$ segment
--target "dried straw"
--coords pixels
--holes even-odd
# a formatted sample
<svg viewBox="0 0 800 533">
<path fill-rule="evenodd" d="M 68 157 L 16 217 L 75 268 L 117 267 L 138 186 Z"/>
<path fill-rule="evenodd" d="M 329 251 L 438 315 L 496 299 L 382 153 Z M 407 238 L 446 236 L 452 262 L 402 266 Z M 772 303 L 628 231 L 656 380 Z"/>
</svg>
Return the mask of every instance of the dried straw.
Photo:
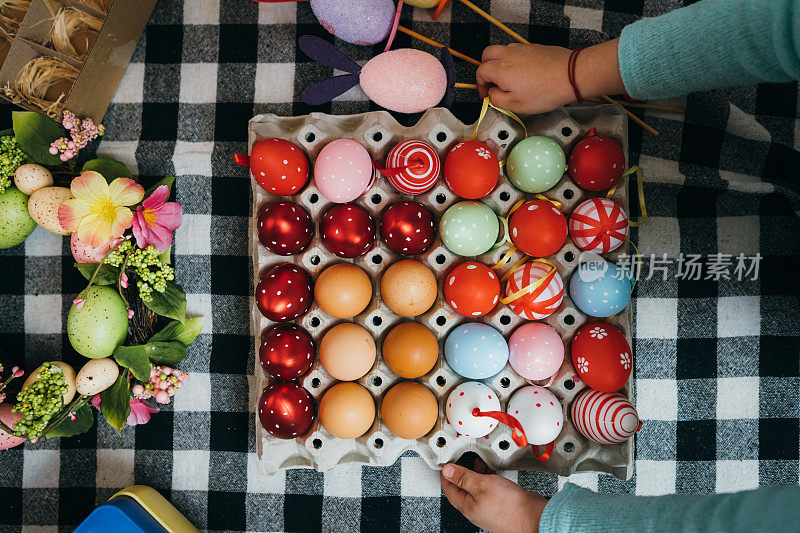
<svg viewBox="0 0 800 533">
<path fill-rule="evenodd" d="M 30 5 L 31 0 L 0 0 L 0 23 L 5 25 L 14 32 L 18 30 L 23 19 Z"/>
<path fill-rule="evenodd" d="M 103 20 L 72 7 L 66 7 L 59 10 L 55 17 L 49 33 L 42 44 L 46 46 L 51 47 L 57 51 L 83 61 L 88 55 L 89 51 L 103 24 Z M 80 53 L 75 47 L 73 38 L 80 33 L 86 41 Z"/>
<path fill-rule="evenodd" d="M 23 67 L 18 75 L 13 87 L 7 86 L 3 89 L 5 95 L 15 103 L 26 103 L 41 109 L 51 116 L 55 116 L 59 114 L 62 101 L 66 96 L 63 92 L 54 100 L 48 98 L 48 92 L 51 87 L 60 84 L 73 84 L 78 77 L 80 70 L 58 58 L 50 57 L 37 57 L 30 61 Z"/>
<path fill-rule="evenodd" d="M 79 0 L 82 4 L 92 8 L 93 9 L 102 14 L 107 15 L 113 0 Z"/>
</svg>

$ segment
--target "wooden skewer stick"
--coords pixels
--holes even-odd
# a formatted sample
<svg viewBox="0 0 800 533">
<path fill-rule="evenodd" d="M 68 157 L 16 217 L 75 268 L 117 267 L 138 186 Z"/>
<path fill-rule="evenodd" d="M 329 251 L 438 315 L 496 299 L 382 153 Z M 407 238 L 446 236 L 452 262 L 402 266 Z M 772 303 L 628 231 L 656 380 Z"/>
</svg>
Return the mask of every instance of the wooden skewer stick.
<svg viewBox="0 0 800 533">
<path fill-rule="evenodd" d="M 468 0 L 460 0 L 462 4 L 469 8 L 479 15 L 487 20 L 512 37 L 522 43 L 527 44 L 531 44 L 530 42 L 501 22 Z"/>
<path fill-rule="evenodd" d="M 635 122 L 645 129 L 653 135 L 658 135 L 659 132 L 649 125 L 642 120 L 637 116 L 626 109 L 623 108 L 628 116 Z M 614 101 L 614 100 L 607 96 L 602 96 L 602 99 L 610 103 L 618 103 Z"/>
<path fill-rule="evenodd" d="M 433 40 L 403 26 L 399 25 L 397 30 L 437 48 L 444 48 L 445 46 Z M 453 56 L 476 65 L 480 67 L 481 62 L 455 50 L 448 48 L 448 49 Z"/>
<path fill-rule="evenodd" d="M 478 88 L 477 84 L 467 83 L 456 82 L 453 86 L 457 88 L 472 89 L 476 89 Z"/>
<path fill-rule="evenodd" d="M 612 99 L 613 103 L 619 104 L 626 107 L 649 109 L 682 114 L 686 112 L 684 108 L 673 107 L 654 104 L 635 102 L 629 102 Z M 586 101 L 601 103 L 605 101 L 598 98 L 585 98 Z"/>
</svg>

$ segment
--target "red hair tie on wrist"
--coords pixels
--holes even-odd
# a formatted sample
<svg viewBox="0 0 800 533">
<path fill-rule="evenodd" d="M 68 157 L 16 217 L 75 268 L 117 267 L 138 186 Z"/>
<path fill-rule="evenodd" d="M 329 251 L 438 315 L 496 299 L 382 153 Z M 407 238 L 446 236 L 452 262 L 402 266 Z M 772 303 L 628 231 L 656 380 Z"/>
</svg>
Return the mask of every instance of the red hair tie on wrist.
<svg viewBox="0 0 800 533">
<path fill-rule="evenodd" d="M 583 98 L 580 93 L 579 89 L 577 87 L 575 75 L 575 67 L 577 60 L 578 54 L 584 49 L 578 48 L 572 51 L 568 59 L 568 78 L 574 92 L 576 99 L 577 103 L 583 103 Z"/>
</svg>

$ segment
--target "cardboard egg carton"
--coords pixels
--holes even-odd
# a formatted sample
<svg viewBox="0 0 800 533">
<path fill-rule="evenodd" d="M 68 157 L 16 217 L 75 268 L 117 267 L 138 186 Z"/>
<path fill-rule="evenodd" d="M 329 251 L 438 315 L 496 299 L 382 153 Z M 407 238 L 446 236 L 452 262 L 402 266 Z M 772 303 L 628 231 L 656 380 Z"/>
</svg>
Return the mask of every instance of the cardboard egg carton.
<svg viewBox="0 0 800 533">
<path fill-rule="evenodd" d="M 575 330 L 590 319 L 572 304 L 567 290 L 559 310 L 543 321 L 557 329 L 565 344 L 565 361 L 550 389 L 562 401 L 564 424 L 549 462 L 540 462 L 529 447 L 521 448 L 514 444 L 509 427 L 500 424 L 484 439 L 461 436 L 446 421 L 444 405 L 450 391 L 465 379 L 451 370 L 445 361 L 442 348 L 448 332 L 458 324 L 475 320 L 455 313 L 442 298 L 442 281 L 452 266 L 469 259 L 452 254 L 438 238 L 427 253 L 416 257 L 436 273 L 440 292 L 432 309 L 415 319 L 433 330 L 440 342 L 440 359 L 430 372 L 417 380 L 435 393 L 440 405 L 439 420 L 425 437 L 411 441 L 393 436 L 380 421 L 380 402 L 385 391 L 402 379 L 390 371 L 379 353 L 384 336 L 394 325 L 411 319 L 394 315 L 381 300 L 379 286 L 382 271 L 402 257 L 390 251 L 379 239 L 367 255 L 354 259 L 338 259 L 322 245 L 317 232 L 309 248 L 296 256 L 275 256 L 260 244 L 257 235 L 257 213 L 260 206 L 276 199 L 251 180 L 253 193 L 250 242 L 253 265 L 253 293 L 261 273 L 278 263 L 293 262 L 315 277 L 330 264 L 349 261 L 364 269 L 374 282 L 372 303 L 353 320 L 372 333 L 379 352 L 375 366 L 359 381 L 376 399 L 376 418 L 371 428 L 358 439 L 344 440 L 333 437 L 316 421 L 307 435 L 291 440 L 275 439 L 262 428 L 257 414 L 259 397 L 272 378 L 262 370 L 257 353 L 262 332 L 275 325 L 260 314 L 253 297 L 251 306 L 252 328 L 256 347 L 255 378 L 251 397 L 255 405 L 256 442 L 260 470 L 266 474 L 280 469 L 305 467 L 324 471 L 341 464 L 392 465 L 405 451 L 414 451 L 436 469 L 470 451 L 475 452 L 494 470 L 542 470 L 566 476 L 576 472 L 605 472 L 626 480 L 633 474 L 633 439 L 617 445 L 600 445 L 580 436 L 571 421 L 568 410 L 574 397 L 585 387 L 571 366 L 570 345 Z M 461 123 L 447 109 L 429 109 L 413 127 L 403 127 L 386 111 L 339 117 L 316 112 L 302 117 L 256 116 L 249 122 L 249 146 L 264 138 L 277 137 L 291 141 L 303 149 L 312 164 L 325 144 L 340 137 L 354 140 L 365 146 L 375 160 L 384 161 L 389 150 L 404 139 L 422 139 L 433 145 L 442 159 L 457 142 L 470 138 L 476 126 Z M 543 135 L 555 139 L 567 154 L 591 127 L 617 140 L 627 153 L 627 117 L 618 106 L 573 107 L 541 115 L 522 117 L 529 135 Z M 438 220 L 448 207 L 459 200 L 441 179 L 428 193 L 412 197 L 396 192 L 385 178 L 378 177 L 370 190 L 356 200 L 379 221 L 382 211 L 393 202 L 412 199 L 429 207 Z M 481 124 L 477 138 L 490 145 L 502 161 L 524 134 L 520 126 L 506 116 L 490 111 Z M 577 187 L 566 174 L 545 196 L 562 203 L 566 217 L 581 202 L 593 195 Z M 500 183 L 483 201 L 502 216 L 521 198 L 533 197 L 516 190 L 501 171 Z M 507 365 L 502 372 L 483 382 L 496 391 L 504 409 L 511 394 L 527 383 Z M 312 178 L 304 190 L 289 199 L 303 205 L 317 223 L 331 203 L 317 191 Z M 312 335 L 318 345 L 325 331 L 341 321 L 328 316 L 314 304 L 308 313 L 296 321 Z M 492 313 L 477 319 L 498 329 L 507 338 L 524 320 L 499 304 Z M 299 381 L 317 401 L 335 381 L 317 361 L 311 371 Z M 567 285 L 581 252 L 568 238 L 565 246 L 550 258 Z M 628 309 L 609 320 L 631 340 L 631 315 Z M 626 176 L 613 197 L 628 213 L 628 189 Z M 489 266 L 497 264 L 507 245 L 475 258 Z M 632 380 L 623 391 L 632 399 Z M 517 252 L 501 273 L 522 256 Z M 627 243 L 609 257 L 627 252 Z"/>
</svg>

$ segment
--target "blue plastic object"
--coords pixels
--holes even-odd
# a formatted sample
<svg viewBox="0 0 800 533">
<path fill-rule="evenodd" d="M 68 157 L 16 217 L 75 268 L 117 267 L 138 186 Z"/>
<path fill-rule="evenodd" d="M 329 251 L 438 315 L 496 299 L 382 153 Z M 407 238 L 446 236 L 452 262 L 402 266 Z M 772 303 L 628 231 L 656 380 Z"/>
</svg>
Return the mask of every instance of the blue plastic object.
<svg viewBox="0 0 800 533">
<path fill-rule="evenodd" d="M 75 533 L 107 533 L 111 531 L 115 533 L 166 533 L 167 531 L 157 520 L 132 498 L 125 496 L 120 496 L 114 498 L 107 503 L 97 508 L 76 528 Z"/>
</svg>

